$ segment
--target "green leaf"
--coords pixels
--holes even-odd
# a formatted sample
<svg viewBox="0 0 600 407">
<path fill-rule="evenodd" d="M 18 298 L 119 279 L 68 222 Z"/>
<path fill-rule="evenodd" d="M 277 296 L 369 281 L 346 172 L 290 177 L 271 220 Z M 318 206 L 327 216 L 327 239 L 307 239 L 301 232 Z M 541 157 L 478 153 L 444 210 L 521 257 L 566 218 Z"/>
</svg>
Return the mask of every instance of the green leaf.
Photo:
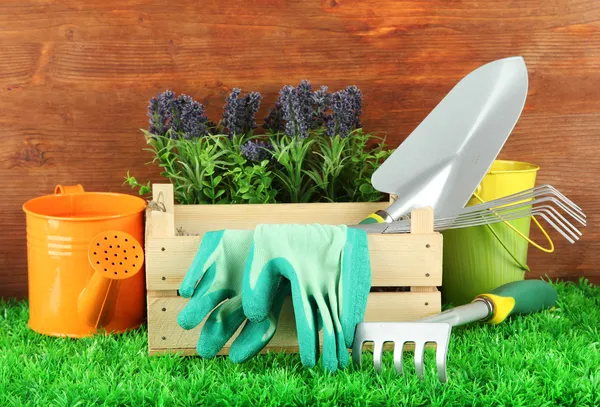
<svg viewBox="0 0 600 407">
<path fill-rule="evenodd" d="M 208 188 L 204 188 L 202 191 L 208 198 L 213 199 L 214 199 L 214 194 L 212 189 Z"/>
<path fill-rule="evenodd" d="M 375 190 L 374 189 L 371 184 L 366 183 L 361 185 L 360 185 L 359 189 L 361 193 L 366 194 L 371 193 Z"/>
</svg>

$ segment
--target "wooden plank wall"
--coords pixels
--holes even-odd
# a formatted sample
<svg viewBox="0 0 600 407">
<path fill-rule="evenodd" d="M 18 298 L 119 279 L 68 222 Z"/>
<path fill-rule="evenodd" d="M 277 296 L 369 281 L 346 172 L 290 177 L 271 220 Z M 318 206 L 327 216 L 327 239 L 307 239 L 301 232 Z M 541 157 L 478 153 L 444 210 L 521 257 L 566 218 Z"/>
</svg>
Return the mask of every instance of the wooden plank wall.
<svg viewBox="0 0 600 407">
<path fill-rule="evenodd" d="M 0 263 L 0 296 L 23 296 L 27 295 L 25 227 L 21 205 L 29 198 L 51 192 L 56 183 L 81 183 L 89 190 L 128 192 L 121 182 L 129 168 L 139 177 L 159 180 L 157 169 L 143 165 L 149 160 L 139 128 L 146 126 L 145 110 L 149 97 L 167 88 L 192 95 L 207 105 L 210 117 L 218 120 L 226 95 L 234 87 L 262 92 L 265 98 L 259 117 L 263 117 L 283 84 L 296 84 L 305 77 L 317 86 L 325 83 L 333 90 L 355 83 L 365 93 L 364 122 L 365 129 L 387 135 L 391 144 L 398 145 L 464 74 L 493 59 L 522 54 L 529 68 L 530 88 L 525 110 L 500 157 L 540 164 L 539 183 L 552 183 L 582 206 L 590 218 L 583 240 L 572 246 L 557 236 L 557 252 L 550 255 L 531 249 L 530 263 L 535 275 L 599 278 L 600 151 L 600 0 L 528 0 L 468 1 L 424 0 L 418 1 L 376 0 L 234 0 L 230 1 L 140 0 L 99 1 L 53 0 L 4 0 L 0 5 L 0 129 L 3 144 L 0 153 L 0 176 L 4 191 L 1 208 Z"/>
</svg>

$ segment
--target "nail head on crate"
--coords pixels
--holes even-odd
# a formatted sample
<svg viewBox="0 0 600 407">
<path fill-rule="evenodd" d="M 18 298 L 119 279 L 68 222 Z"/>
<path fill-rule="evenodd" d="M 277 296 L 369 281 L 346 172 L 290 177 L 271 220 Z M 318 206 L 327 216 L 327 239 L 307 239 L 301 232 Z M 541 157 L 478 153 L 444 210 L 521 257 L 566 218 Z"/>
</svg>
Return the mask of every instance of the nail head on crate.
<svg viewBox="0 0 600 407">
<path fill-rule="evenodd" d="M 166 340 L 166 337 L 164 336 L 163 335 L 161 339 L 163 340 Z"/>
<path fill-rule="evenodd" d="M 425 276 L 428 277 L 430 276 L 430 273 L 426 273 Z"/>
<path fill-rule="evenodd" d="M 425 302 L 425 306 L 428 306 L 430 304 L 427 302 Z"/>
<path fill-rule="evenodd" d="M 166 250 L 164 246 L 163 248 L 162 246 L 161 251 L 165 251 Z"/>
<path fill-rule="evenodd" d="M 166 278 L 164 275 L 162 278 L 163 281 L 167 279 Z"/>
<path fill-rule="evenodd" d="M 424 247 L 429 248 L 431 247 L 430 244 L 425 244 L 427 245 Z"/>
<path fill-rule="evenodd" d="M 162 309 L 163 312 L 166 312 L 166 308 L 164 306 Z"/>
</svg>

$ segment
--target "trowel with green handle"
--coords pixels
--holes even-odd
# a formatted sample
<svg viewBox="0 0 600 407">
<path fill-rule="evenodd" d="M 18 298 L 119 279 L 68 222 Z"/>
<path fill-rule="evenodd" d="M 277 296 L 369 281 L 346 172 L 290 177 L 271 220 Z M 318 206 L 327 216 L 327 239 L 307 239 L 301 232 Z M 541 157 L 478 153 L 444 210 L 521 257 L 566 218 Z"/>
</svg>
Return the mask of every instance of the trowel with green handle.
<svg viewBox="0 0 600 407">
<path fill-rule="evenodd" d="M 413 209 L 429 206 L 433 208 L 435 217 L 451 216 L 464 207 L 491 166 L 511 133 L 520 116 L 525 103 L 528 89 L 528 75 L 523 57 L 509 57 L 488 63 L 476 69 L 460 80 L 440 102 L 372 175 L 372 186 L 379 191 L 394 194 L 398 197 L 392 205 L 367 217 L 362 223 L 375 223 L 390 222 L 407 217 Z"/>
<path fill-rule="evenodd" d="M 416 371 L 419 378 L 423 377 L 423 360 L 425 343 L 436 343 L 436 361 L 439 379 L 443 382 L 447 382 L 446 363 L 448 348 L 452 327 L 458 326 L 473 322 L 480 321 L 495 325 L 501 323 L 511 315 L 533 313 L 553 307 L 557 303 L 558 297 L 556 290 L 551 284 L 541 280 L 523 280 L 505 284 L 486 294 L 478 295 L 471 303 L 453 308 L 440 313 L 420 319 L 414 322 L 361 322 L 357 327 L 353 344 L 352 357 L 354 363 L 360 365 L 362 360 L 362 347 L 365 342 L 374 342 L 373 358 L 376 371 L 382 371 L 382 355 L 384 342 L 394 342 L 394 366 L 398 373 L 403 374 L 402 362 L 404 343 L 415 343 L 414 356 Z"/>
</svg>

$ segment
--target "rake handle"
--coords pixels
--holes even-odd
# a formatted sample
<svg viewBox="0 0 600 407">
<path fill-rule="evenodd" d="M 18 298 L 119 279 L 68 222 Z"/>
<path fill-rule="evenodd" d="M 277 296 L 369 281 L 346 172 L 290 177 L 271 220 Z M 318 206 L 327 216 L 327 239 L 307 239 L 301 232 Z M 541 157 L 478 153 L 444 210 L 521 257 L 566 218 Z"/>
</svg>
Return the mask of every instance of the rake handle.
<svg viewBox="0 0 600 407">
<path fill-rule="evenodd" d="M 487 294 L 481 294 L 475 298 L 485 298 L 493 304 L 493 314 L 491 319 L 486 322 L 492 324 L 498 324 L 502 322 L 511 315 L 518 314 L 525 314 L 537 312 L 550 308 L 556 305 L 558 299 L 558 295 L 554 287 L 549 283 L 542 280 L 522 280 L 505 284 L 493 290 Z"/>
</svg>

